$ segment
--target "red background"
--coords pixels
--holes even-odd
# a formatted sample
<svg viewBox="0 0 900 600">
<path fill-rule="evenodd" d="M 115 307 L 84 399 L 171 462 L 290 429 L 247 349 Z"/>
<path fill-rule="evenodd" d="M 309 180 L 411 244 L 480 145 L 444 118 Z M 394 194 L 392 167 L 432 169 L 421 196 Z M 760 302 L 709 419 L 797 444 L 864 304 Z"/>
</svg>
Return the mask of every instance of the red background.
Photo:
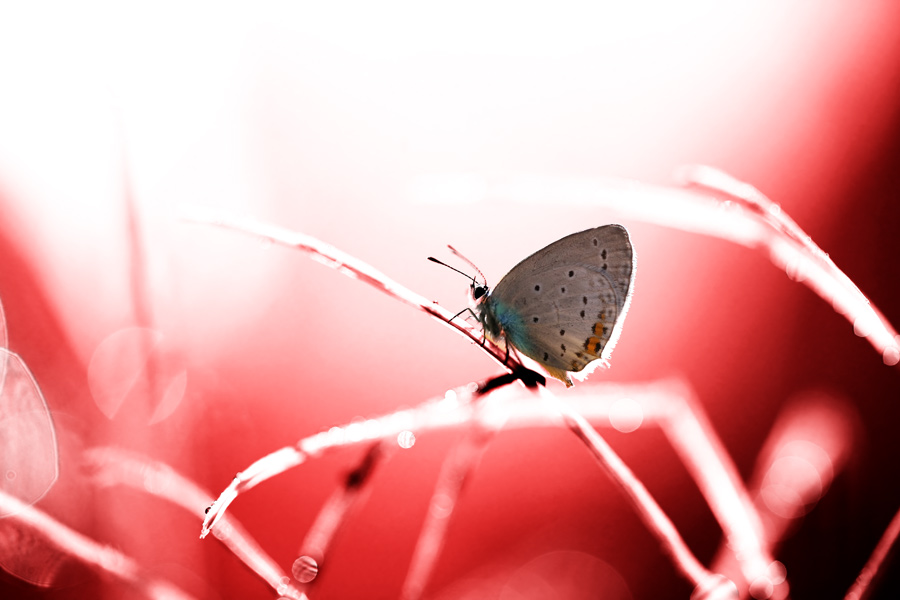
<svg viewBox="0 0 900 600">
<path fill-rule="evenodd" d="M 891 2 L 721 5 L 699 1 L 668 8 L 561 7 L 546 13 L 513 5 L 294 9 L 285 4 L 237 12 L 200 3 L 125 10 L 113 5 L 11 11 L 0 23 L 0 285 L 12 351 L 22 355 L 43 392 L 60 436 L 60 479 L 37 507 L 78 530 L 115 547 L 202 598 L 266 597 L 267 589 L 214 540 L 198 541 L 199 517 L 133 491 L 92 487 L 80 463 L 84 448 L 116 444 L 162 460 L 216 494 L 253 459 L 323 429 L 414 405 L 451 387 L 496 373 L 496 366 L 462 339 L 418 312 L 287 249 L 177 219 L 181 206 L 210 207 L 309 233 L 352 254 L 451 310 L 465 307 L 465 280 L 424 260 L 451 243 L 475 261 L 493 284 L 521 258 L 566 234 L 617 220 L 629 227 L 640 258 L 634 301 L 610 371 L 596 371 L 590 380 L 643 381 L 680 373 L 691 383 L 742 474 L 747 477 L 781 406 L 809 390 L 824 391 L 853 405 L 863 426 L 849 465 L 776 556 L 786 565 L 795 598 L 842 598 L 896 509 L 900 379 L 831 307 L 749 249 L 640 222 L 600 209 L 477 202 L 478 182 L 496 175 L 613 176 L 666 184 L 677 165 L 713 164 L 758 187 L 795 219 L 896 326 L 899 322 L 900 181 L 900 5 Z M 467 581 L 495 582 L 529 561 L 588 555 L 610 566 L 635 598 L 684 598 L 691 592 L 607 478 L 566 430 L 504 431 L 493 441 L 462 501 L 429 594 L 461 597 Z M 339 541 L 312 598 L 396 598 L 442 458 L 458 433 L 422 434 L 412 450 L 396 454 L 375 474 L 369 498 Z M 360 455 L 350 449 L 319 459 L 261 486 L 235 503 L 233 512 L 287 570 L 317 509 Z M 721 539 L 717 524 L 661 434 L 642 431 L 609 439 L 664 507 L 701 561 L 709 563 Z M 167 382 L 185 372 L 188 382 L 179 403 L 158 410 L 160 395 L 133 393 L 113 412 L 90 383 L 90 362 L 111 334 L 140 324 L 162 333 L 157 359 Z M 129 593 L 116 582 L 71 565 L 46 592 L 3 574 L 1 593 L 22 598 L 122 597 Z M 454 181 L 472 202 L 445 201 L 434 182 Z M 875 598 L 889 598 L 899 587 L 896 564 Z"/>
</svg>

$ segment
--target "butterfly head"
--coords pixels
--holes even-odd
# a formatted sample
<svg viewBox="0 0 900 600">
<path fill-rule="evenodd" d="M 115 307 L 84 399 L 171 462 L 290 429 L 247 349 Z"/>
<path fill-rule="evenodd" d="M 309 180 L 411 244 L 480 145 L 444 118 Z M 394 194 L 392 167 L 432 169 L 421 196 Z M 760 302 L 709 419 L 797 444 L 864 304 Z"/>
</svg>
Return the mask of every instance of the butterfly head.
<svg viewBox="0 0 900 600">
<path fill-rule="evenodd" d="M 473 300 L 476 305 L 482 303 L 488 295 L 489 289 L 486 284 L 479 284 L 473 279 L 472 283 L 470 287 L 470 292 Z"/>
<path fill-rule="evenodd" d="M 476 277 L 468 274 L 433 257 L 428 257 L 429 260 L 446 267 L 463 275 L 467 278 L 471 279 L 470 292 L 474 306 L 477 307 L 481 305 L 489 295 L 489 288 L 483 274 L 477 266 L 451 246 L 448 246 L 452 253 L 461 258 L 476 270 L 481 279 L 481 284 Z"/>
</svg>

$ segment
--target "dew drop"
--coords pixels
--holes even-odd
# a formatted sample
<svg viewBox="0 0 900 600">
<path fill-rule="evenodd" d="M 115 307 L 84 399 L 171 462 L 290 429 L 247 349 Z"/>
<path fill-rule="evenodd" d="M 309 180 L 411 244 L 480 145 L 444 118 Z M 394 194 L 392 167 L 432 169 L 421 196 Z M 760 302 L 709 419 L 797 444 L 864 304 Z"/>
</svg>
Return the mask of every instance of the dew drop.
<svg viewBox="0 0 900 600">
<path fill-rule="evenodd" d="M 643 410 L 640 404 L 632 399 L 628 398 L 623 398 L 616 401 L 612 406 L 608 417 L 611 425 L 617 430 L 624 433 L 629 433 L 638 429 L 641 425 L 643 421 Z"/>
<path fill-rule="evenodd" d="M 16 471 L 12 469 L 11 469 L 6 472 L 6 478 L 8 481 L 12 481 L 16 479 L 17 475 Z"/>
<path fill-rule="evenodd" d="M 785 581 L 786 581 L 786 568 L 784 564 L 777 560 L 774 560 L 767 568 L 767 575 L 774 585 L 779 585 Z"/>
<path fill-rule="evenodd" d="M 404 430 L 398 434 L 397 441 L 398 445 L 402 448 L 407 449 L 411 448 L 415 444 L 416 440 L 415 436 L 413 432 L 408 430 Z"/>
<path fill-rule="evenodd" d="M 455 502 L 451 497 L 446 494 L 440 493 L 433 496 L 429 509 L 429 511 L 432 517 L 438 519 L 444 519 L 450 516 L 453 511 Z"/>
<path fill-rule="evenodd" d="M 338 426 L 334 426 L 329 429 L 328 434 L 329 437 L 335 440 L 336 444 L 338 440 L 343 440 L 345 437 L 345 432 L 343 428 Z"/>
<path fill-rule="evenodd" d="M 785 267 L 785 271 L 790 279 L 797 282 L 803 282 L 807 277 L 807 269 L 805 260 L 801 258 L 794 258 Z"/>
<path fill-rule="evenodd" d="M 768 577 L 762 576 L 755 579 L 749 586 L 749 593 L 751 597 L 757 600 L 765 600 L 771 597 L 774 591 L 774 586 Z"/>
<path fill-rule="evenodd" d="M 454 389 L 448 389 L 439 404 L 441 408 L 449 411 L 457 408 L 460 402 L 459 397 L 457 393 Z"/>
<path fill-rule="evenodd" d="M 876 319 L 871 315 L 867 314 L 856 319 L 853 324 L 855 334 L 859 337 L 868 337 L 872 332 L 875 327 L 875 323 Z"/>
<path fill-rule="evenodd" d="M 900 348 L 893 346 L 889 346 L 884 350 L 883 355 L 883 361 L 885 365 L 890 366 L 894 366 L 900 363 Z"/>
<path fill-rule="evenodd" d="M 309 556 L 304 555 L 296 559 L 292 565 L 291 571 L 294 578 L 301 583 L 308 583 L 312 581 L 317 577 L 318 571 L 318 565 L 315 559 Z"/>
</svg>

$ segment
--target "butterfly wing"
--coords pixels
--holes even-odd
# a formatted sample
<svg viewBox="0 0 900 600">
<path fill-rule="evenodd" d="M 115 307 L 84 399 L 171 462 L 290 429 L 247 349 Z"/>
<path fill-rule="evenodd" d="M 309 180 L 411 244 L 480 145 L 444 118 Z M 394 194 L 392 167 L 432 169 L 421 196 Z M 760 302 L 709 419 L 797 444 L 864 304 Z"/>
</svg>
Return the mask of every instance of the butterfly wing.
<svg viewBox="0 0 900 600">
<path fill-rule="evenodd" d="M 520 262 L 499 282 L 488 298 L 489 309 L 500 325 L 507 341 L 522 353 L 538 362 L 553 376 L 571 385 L 567 372 L 579 372 L 595 359 L 608 359 L 618 338 L 630 301 L 635 268 L 634 252 L 626 229 L 619 225 L 607 225 L 562 238 Z"/>
</svg>

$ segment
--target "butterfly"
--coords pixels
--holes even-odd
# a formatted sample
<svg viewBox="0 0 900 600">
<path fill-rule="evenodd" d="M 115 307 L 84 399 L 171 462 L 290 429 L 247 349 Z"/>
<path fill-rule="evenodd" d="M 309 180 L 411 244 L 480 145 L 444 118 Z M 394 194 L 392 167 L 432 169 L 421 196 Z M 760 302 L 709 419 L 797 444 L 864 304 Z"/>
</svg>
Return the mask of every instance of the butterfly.
<svg viewBox="0 0 900 600">
<path fill-rule="evenodd" d="M 627 230 L 621 225 L 611 224 L 569 235 L 536 252 L 513 267 L 492 290 L 472 277 L 470 292 L 474 304 L 470 311 L 479 321 L 487 338 L 533 359 L 550 375 L 562 381 L 569 387 L 573 385 L 569 374 L 581 372 L 593 361 L 608 359 L 618 339 L 632 296 L 636 262 L 635 255 Z"/>
</svg>

